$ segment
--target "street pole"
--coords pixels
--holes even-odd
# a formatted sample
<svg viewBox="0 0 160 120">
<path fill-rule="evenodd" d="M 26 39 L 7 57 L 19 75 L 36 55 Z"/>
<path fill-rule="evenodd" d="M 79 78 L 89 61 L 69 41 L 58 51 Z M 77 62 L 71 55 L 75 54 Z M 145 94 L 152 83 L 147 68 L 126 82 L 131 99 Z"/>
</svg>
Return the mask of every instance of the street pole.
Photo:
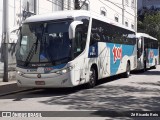
<svg viewBox="0 0 160 120">
<path fill-rule="evenodd" d="M 37 2 L 39 1 L 35 0 L 34 7 L 34 14 L 37 14 L 38 12 L 37 8 L 38 10 L 38 7 L 37 5 L 39 4 Z"/>
<path fill-rule="evenodd" d="M 8 23 L 8 0 L 3 0 L 3 44 L 4 48 L 3 46 L 4 51 L 3 49 L 4 53 L 3 51 L 4 59 L 3 57 L 4 61 L 4 69 L 3 82 L 8 82 L 8 43 L 9 37 L 8 32 L 9 34 L 8 30 L 8 26 L 9 28 Z"/>
<path fill-rule="evenodd" d="M 124 18 L 125 14 L 124 16 L 125 12 L 125 4 L 124 0 L 122 0 L 122 25 L 124 25 Z"/>
<path fill-rule="evenodd" d="M 135 0 L 135 8 L 134 6 L 135 14 L 135 26 L 134 24 L 135 28 L 135 32 L 137 32 L 137 2 L 139 1 Z"/>
</svg>

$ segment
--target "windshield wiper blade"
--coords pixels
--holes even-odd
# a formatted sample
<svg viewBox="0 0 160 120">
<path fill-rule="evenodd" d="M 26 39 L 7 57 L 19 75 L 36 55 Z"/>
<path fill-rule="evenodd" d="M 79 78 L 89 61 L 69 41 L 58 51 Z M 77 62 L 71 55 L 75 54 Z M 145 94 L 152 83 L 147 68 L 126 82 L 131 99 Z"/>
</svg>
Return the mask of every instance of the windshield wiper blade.
<svg viewBox="0 0 160 120">
<path fill-rule="evenodd" d="M 33 52 L 36 47 L 36 46 L 35 42 L 32 46 L 31 50 L 30 50 L 28 55 L 24 63 L 24 66 L 28 66 L 28 65 L 31 60 L 33 56 L 34 52 Z"/>
<path fill-rule="evenodd" d="M 28 66 L 28 65 L 32 58 L 34 53 L 34 49 L 35 50 L 35 54 L 36 54 L 38 43 L 38 36 L 35 43 L 33 43 L 33 44 L 30 51 L 29 52 L 29 53 L 25 61 L 24 66 Z"/>
</svg>

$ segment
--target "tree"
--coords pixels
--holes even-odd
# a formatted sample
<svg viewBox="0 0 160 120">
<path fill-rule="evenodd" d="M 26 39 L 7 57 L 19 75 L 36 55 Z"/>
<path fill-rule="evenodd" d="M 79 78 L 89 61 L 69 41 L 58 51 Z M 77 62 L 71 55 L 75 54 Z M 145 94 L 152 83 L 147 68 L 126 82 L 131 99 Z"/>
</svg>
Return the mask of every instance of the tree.
<svg viewBox="0 0 160 120">
<path fill-rule="evenodd" d="M 160 40 L 160 12 L 156 12 L 158 13 L 150 14 L 145 14 L 143 22 L 144 31 L 152 36 L 153 36 Z"/>
</svg>

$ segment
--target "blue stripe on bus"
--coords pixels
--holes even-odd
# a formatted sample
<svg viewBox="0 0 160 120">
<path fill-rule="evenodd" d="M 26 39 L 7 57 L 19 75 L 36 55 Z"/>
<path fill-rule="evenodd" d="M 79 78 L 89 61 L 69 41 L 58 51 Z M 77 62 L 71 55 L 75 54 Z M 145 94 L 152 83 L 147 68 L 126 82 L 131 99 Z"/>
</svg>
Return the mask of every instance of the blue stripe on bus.
<svg viewBox="0 0 160 120">
<path fill-rule="evenodd" d="M 158 56 L 158 49 L 148 49 L 148 56 L 147 57 L 149 61 L 149 63 L 153 63 L 153 60 L 154 56 Z M 153 51 L 153 55 L 152 57 L 152 53 Z"/>
<path fill-rule="evenodd" d="M 123 58 L 123 57 L 127 55 L 128 56 L 132 56 L 134 51 L 134 45 L 126 45 L 122 44 L 124 45 L 121 44 L 107 43 L 107 47 L 111 48 L 110 49 L 110 71 L 111 75 L 116 75 L 117 72 L 119 68 L 121 61 L 121 59 L 117 59 L 115 62 L 114 59 L 113 51 L 112 51 L 114 47 L 121 48 L 122 48 L 122 60 Z"/>
</svg>

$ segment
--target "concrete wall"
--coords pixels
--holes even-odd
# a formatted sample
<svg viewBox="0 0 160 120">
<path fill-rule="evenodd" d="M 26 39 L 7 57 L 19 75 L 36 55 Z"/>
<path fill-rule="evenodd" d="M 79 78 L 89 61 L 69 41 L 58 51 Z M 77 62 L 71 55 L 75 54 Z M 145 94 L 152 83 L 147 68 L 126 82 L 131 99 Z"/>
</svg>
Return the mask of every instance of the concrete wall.
<svg viewBox="0 0 160 120">
<path fill-rule="evenodd" d="M 90 11 L 96 12 L 96 13 L 100 14 L 102 9 L 103 10 L 107 11 L 106 12 L 106 17 L 110 19 L 111 20 L 115 21 L 115 16 L 118 17 L 119 21 L 117 22 L 120 24 L 125 25 L 125 22 L 128 22 L 128 27 L 131 28 L 132 28 L 132 24 L 134 27 L 135 32 L 137 29 L 137 0 L 134 0 L 134 3 L 133 5 L 132 2 L 133 0 L 128 0 L 128 4 L 126 4 L 125 0 L 100 0 L 92 1 L 90 0 Z"/>
</svg>

